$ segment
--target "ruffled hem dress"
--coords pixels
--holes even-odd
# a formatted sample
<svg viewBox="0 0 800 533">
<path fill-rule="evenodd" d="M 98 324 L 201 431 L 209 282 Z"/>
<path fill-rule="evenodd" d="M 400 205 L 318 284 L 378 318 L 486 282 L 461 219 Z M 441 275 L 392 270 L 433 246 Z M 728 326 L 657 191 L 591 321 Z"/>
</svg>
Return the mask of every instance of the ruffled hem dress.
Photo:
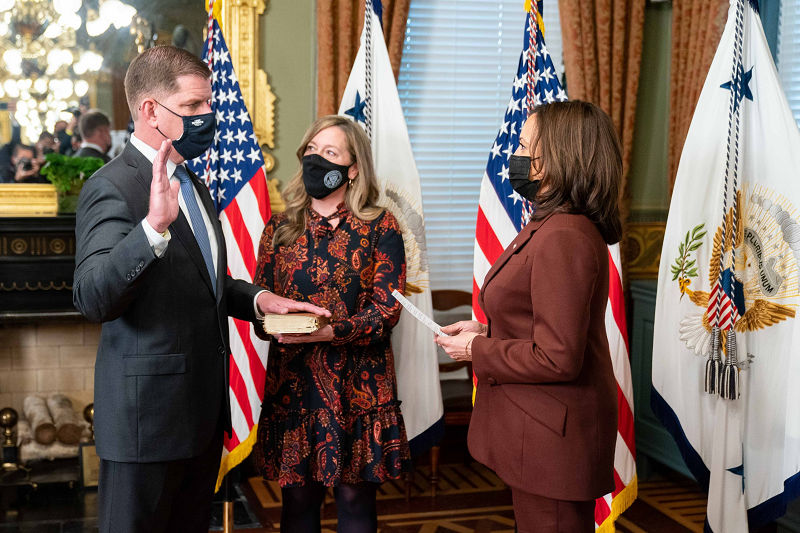
<svg viewBox="0 0 800 533">
<path fill-rule="evenodd" d="M 307 212 L 307 229 L 293 244 L 273 249 L 273 237 L 277 228 L 286 223 L 286 216 L 280 213 L 271 218 L 261 237 L 255 283 L 279 295 L 325 308 L 331 312 L 334 340 L 330 342 L 301 344 L 271 344 L 267 366 L 264 396 L 255 449 L 255 466 L 266 479 L 278 481 L 281 487 L 299 487 L 310 481 L 318 481 L 328 486 L 365 481 L 382 483 L 411 470 L 411 460 L 404 422 L 397 397 L 397 388 L 390 334 L 399 319 L 401 307 L 391 294 L 396 289 L 403 293 L 405 286 L 405 255 L 402 235 L 396 219 L 386 211 L 373 221 L 359 220 L 342 203 L 335 214 L 325 218 L 309 208 Z M 256 333 L 260 338 L 270 339 L 257 324 Z M 327 220 L 339 217 L 340 221 L 335 230 Z"/>
</svg>

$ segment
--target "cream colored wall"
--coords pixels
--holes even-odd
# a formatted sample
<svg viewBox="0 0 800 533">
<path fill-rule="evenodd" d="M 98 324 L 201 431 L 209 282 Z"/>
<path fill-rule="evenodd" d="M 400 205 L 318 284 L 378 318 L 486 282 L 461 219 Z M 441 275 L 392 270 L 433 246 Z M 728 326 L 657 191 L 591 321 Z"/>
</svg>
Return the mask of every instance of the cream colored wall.
<svg viewBox="0 0 800 533">
<path fill-rule="evenodd" d="M 268 177 L 277 178 L 284 186 L 298 168 L 295 152 L 306 130 L 316 116 L 316 39 L 315 0 L 267 0 L 266 9 L 261 22 L 261 56 L 262 68 L 268 73 L 268 82 L 276 96 L 275 111 L 275 148 L 268 151 L 275 157 L 276 165 Z"/>
<path fill-rule="evenodd" d="M 93 402 L 94 366 L 100 335 L 100 325 L 87 323 L 84 319 L 61 323 L 32 325 L 8 325 L 0 327 L 0 408 L 13 407 L 21 414 L 23 402 L 28 395 L 35 394 L 43 396 L 56 392 L 62 393 L 72 400 L 75 409 L 81 412 L 86 405 Z"/>
</svg>

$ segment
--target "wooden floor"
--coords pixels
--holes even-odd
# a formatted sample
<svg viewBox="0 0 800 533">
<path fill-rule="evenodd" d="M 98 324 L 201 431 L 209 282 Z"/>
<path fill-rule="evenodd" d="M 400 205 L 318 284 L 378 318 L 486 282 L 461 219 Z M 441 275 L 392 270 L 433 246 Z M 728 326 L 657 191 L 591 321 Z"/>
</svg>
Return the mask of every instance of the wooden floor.
<svg viewBox="0 0 800 533">
<path fill-rule="evenodd" d="M 510 492 L 498 477 L 477 462 L 463 462 L 444 465 L 441 469 L 440 491 L 436 498 L 430 496 L 429 469 L 421 465 L 415 473 L 412 499 L 406 503 L 403 483 L 393 482 L 382 486 L 378 497 L 379 525 L 381 533 L 455 533 L 514 532 L 514 518 Z M 639 483 L 639 498 L 617 521 L 615 530 L 621 533 L 701 533 L 705 514 L 706 497 L 693 481 L 672 473 L 661 473 Z M 41 488 L 26 495 L 11 514 L 0 513 L 0 533 L 93 533 L 97 531 L 96 492 L 84 492 L 64 486 Z M 238 484 L 235 509 L 237 532 L 252 533 L 271 533 L 279 531 L 281 507 L 281 492 L 277 485 L 257 477 L 244 475 Z M 330 494 L 323 509 L 323 532 L 336 532 L 336 505 Z M 222 501 L 217 497 L 214 506 L 213 531 L 221 530 Z M 0 509 L 4 509 L 11 495 L 6 491 L 0 495 Z M 775 525 L 770 525 L 755 533 L 775 533 Z"/>
<path fill-rule="evenodd" d="M 479 463 L 444 465 L 441 469 L 442 480 L 439 493 L 435 499 L 430 496 L 429 469 L 422 466 L 414 475 L 413 496 L 410 502 L 405 501 L 403 484 L 395 482 L 382 486 L 378 499 L 380 533 L 433 533 L 514 532 L 514 518 L 510 492 L 499 478 Z M 617 522 L 617 531 L 624 533 L 701 533 L 705 514 L 705 496 L 693 481 L 676 476 L 672 478 L 660 477 L 640 484 L 640 497 Z M 280 509 L 280 490 L 276 483 L 254 477 L 241 487 L 251 507 L 263 527 L 247 531 L 262 533 L 279 531 Z M 336 512 L 334 499 L 330 493 L 323 511 L 323 532 L 330 533 L 336 531 Z"/>
</svg>

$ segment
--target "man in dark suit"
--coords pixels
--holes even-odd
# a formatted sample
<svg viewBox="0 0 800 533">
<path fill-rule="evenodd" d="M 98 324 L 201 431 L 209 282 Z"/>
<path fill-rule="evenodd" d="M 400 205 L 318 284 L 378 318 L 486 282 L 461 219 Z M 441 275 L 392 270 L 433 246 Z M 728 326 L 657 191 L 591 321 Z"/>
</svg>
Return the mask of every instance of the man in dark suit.
<svg viewBox="0 0 800 533">
<path fill-rule="evenodd" d="M 107 116 L 101 111 L 97 109 L 92 109 L 81 116 L 79 124 L 79 131 L 81 132 L 82 140 L 80 149 L 73 155 L 77 157 L 94 157 L 102 159 L 107 164 L 111 159 L 107 154 L 112 144 L 110 132 L 110 122 Z"/>
<path fill-rule="evenodd" d="M 227 275 L 225 238 L 207 189 L 184 165 L 185 160 L 201 155 L 213 141 L 214 119 L 209 103 L 212 97 L 209 67 L 193 55 L 178 48 L 159 46 L 145 51 L 130 64 L 125 81 L 126 94 L 135 125 L 134 134 L 121 155 L 102 168 L 83 187 L 77 213 L 77 246 L 73 303 L 91 321 L 104 323 L 95 368 L 95 423 L 97 452 L 100 457 L 99 512 L 101 532 L 208 532 L 211 502 L 222 451 L 223 431 L 231 431 L 228 379 L 229 342 L 228 315 L 253 322 L 261 313 L 312 312 L 329 317 L 329 312 L 309 304 L 293 302 Z"/>
</svg>

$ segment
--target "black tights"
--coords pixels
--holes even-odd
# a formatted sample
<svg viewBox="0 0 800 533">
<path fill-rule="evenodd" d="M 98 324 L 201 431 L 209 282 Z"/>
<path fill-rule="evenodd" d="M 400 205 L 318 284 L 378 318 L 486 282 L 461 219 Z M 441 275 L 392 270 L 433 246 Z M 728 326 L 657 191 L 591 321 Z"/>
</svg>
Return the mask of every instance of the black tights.
<svg viewBox="0 0 800 533">
<path fill-rule="evenodd" d="M 342 484 L 334 489 L 338 518 L 338 531 L 345 533 L 377 533 L 377 518 L 376 497 L 379 483 L 361 482 L 357 484 Z M 321 532 L 320 511 L 327 489 L 321 482 L 307 482 L 303 487 L 282 489 L 283 502 L 281 518 L 281 533 L 317 533 Z"/>
</svg>

